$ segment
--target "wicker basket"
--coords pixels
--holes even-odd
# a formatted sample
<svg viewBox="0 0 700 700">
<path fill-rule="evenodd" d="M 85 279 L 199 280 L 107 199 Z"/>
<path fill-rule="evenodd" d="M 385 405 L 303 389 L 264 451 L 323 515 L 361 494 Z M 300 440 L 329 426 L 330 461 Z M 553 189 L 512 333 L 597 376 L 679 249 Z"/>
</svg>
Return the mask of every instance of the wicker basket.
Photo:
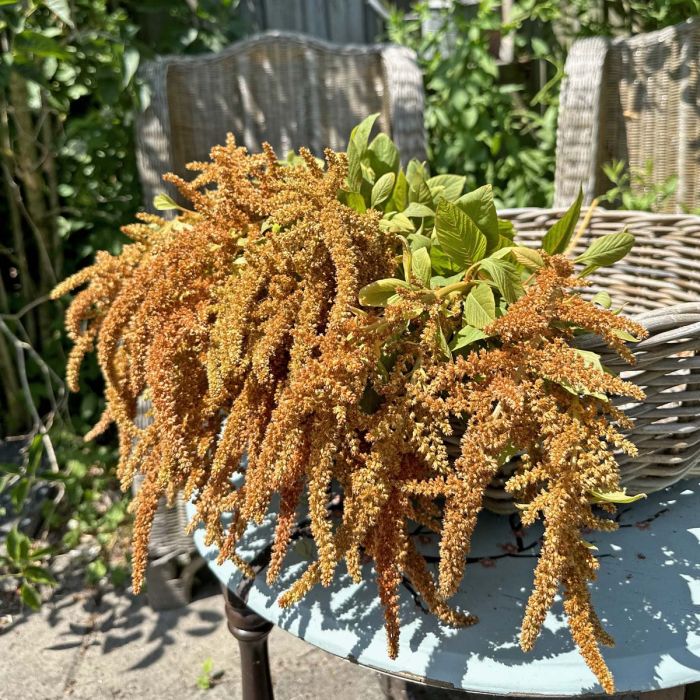
<svg viewBox="0 0 700 700">
<path fill-rule="evenodd" d="M 597 236 L 626 229 L 637 238 L 633 249 L 625 259 L 610 268 L 603 268 L 591 275 L 591 294 L 604 289 L 609 292 L 616 307 L 624 304 L 624 312 L 648 328 L 649 338 L 631 346 L 637 361 L 632 369 L 621 359 L 608 353 L 598 338 L 583 338 L 581 346 L 601 353 L 606 364 L 643 388 L 648 396 L 642 404 L 621 400 L 619 404 L 635 422 L 628 434 L 639 450 L 638 456 L 631 458 L 621 454 L 619 460 L 623 484 L 632 493 L 658 491 L 688 476 L 700 474 L 700 357 L 695 354 L 700 348 L 700 217 L 692 216 L 597 209 L 575 249 L 579 253 Z M 516 242 L 537 248 L 544 233 L 564 213 L 563 209 L 504 209 L 498 216 L 512 221 L 516 229 Z M 510 497 L 503 489 L 508 474 L 506 469 L 487 491 L 486 507 L 493 511 L 507 513 L 515 510 Z"/>
<path fill-rule="evenodd" d="M 700 217 L 692 216 L 597 209 L 576 248 L 580 253 L 593 238 L 627 228 L 636 238 L 635 246 L 626 258 L 612 267 L 601 269 L 589 277 L 593 284 L 586 294 L 605 289 L 610 293 L 616 306 L 624 305 L 626 312 L 649 330 L 649 337 L 632 348 L 638 361 L 633 369 L 616 356 L 608 354 L 599 339 L 587 338 L 580 346 L 600 352 L 606 364 L 645 389 L 647 397 L 643 403 L 621 403 L 635 424 L 629 435 L 640 451 L 636 458 L 619 457 L 623 485 L 632 493 L 657 491 L 691 475 L 700 474 L 700 357 L 695 354 L 700 348 Z M 154 525 L 151 548 L 153 557 L 191 549 L 191 542 L 184 533 L 185 517 L 183 500 L 170 510 L 161 503 Z M 513 222 L 517 231 L 516 241 L 537 248 L 544 233 L 564 213 L 563 209 L 528 209 L 502 210 L 500 216 Z M 487 491 L 486 505 L 491 511 L 507 513 L 515 510 L 510 496 L 503 490 L 508 474 L 507 466 Z M 139 404 L 139 428 L 149 423 L 147 401 Z M 458 452 L 458 438 L 454 435 L 448 447 Z"/>
</svg>

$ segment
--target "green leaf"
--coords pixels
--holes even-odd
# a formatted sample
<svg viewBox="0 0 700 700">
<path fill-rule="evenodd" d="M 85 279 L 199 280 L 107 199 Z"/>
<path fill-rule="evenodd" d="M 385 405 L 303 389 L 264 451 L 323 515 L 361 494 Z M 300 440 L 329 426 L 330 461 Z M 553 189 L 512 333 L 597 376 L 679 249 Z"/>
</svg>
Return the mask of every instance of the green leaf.
<svg viewBox="0 0 700 700">
<path fill-rule="evenodd" d="M 393 201 L 397 210 L 401 211 L 405 210 L 408 205 L 408 183 L 405 175 L 403 171 L 399 171 L 397 176 L 393 194 Z"/>
<path fill-rule="evenodd" d="M 371 196 L 371 207 L 375 208 L 380 204 L 388 200 L 392 193 L 394 186 L 396 177 L 394 172 L 383 174 L 372 187 Z"/>
<path fill-rule="evenodd" d="M 599 305 L 606 309 L 610 309 L 612 305 L 612 299 L 609 293 L 605 291 L 602 291 L 597 293 L 591 298 L 591 302 Z"/>
<path fill-rule="evenodd" d="M 465 268 L 475 261 L 481 260 L 486 250 L 487 242 L 486 238 L 471 218 L 464 213 L 460 208 L 444 199 L 441 199 L 438 205 L 435 220 L 435 227 L 437 238 L 444 253 L 457 265 L 461 268 Z"/>
<path fill-rule="evenodd" d="M 521 246 L 516 246 L 509 249 L 518 263 L 522 265 L 529 270 L 536 270 L 544 266 L 544 262 L 539 252 L 533 249 Z"/>
<path fill-rule="evenodd" d="M 162 193 L 155 196 L 153 200 L 153 205 L 156 210 L 160 211 L 164 211 L 178 209 L 182 209 L 169 195 Z"/>
<path fill-rule="evenodd" d="M 460 269 L 442 249 L 440 245 L 437 241 L 433 241 L 430 250 L 431 261 L 434 272 L 440 276 L 449 277 L 459 273 L 461 279 L 464 275 L 464 269 Z"/>
<path fill-rule="evenodd" d="M 376 174 L 374 170 L 368 162 L 364 158 L 360 164 L 361 175 L 363 180 L 367 182 L 371 185 L 374 184 L 376 178 Z"/>
<path fill-rule="evenodd" d="M 409 187 L 413 188 L 414 190 L 419 188 L 420 184 L 426 182 L 427 176 L 425 168 L 421 162 L 416 159 L 411 159 L 408 164 L 406 170 L 406 177 Z"/>
<path fill-rule="evenodd" d="M 464 272 L 459 272 L 449 277 L 445 277 L 442 275 L 436 275 L 431 278 L 430 285 L 430 289 L 438 289 L 458 282 L 463 281 L 464 276 Z M 434 263 L 434 260 L 430 260 Z M 431 251 L 432 254 L 432 248 Z"/>
<path fill-rule="evenodd" d="M 457 200 L 456 204 L 476 225 L 486 238 L 488 251 L 496 249 L 499 239 L 499 223 L 493 199 L 492 185 L 486 185 L 462 196 Z"/>
<path fill-rule="evenodd" d="M 369 151 L 376 160 L 385 167 L 387 172 L 394 172 L 398 171 L 400 162 L 400 157 L 398 149 L 391 139 L 385 133 L 379 133 L 369 146 Z"/>
<path fill-rule="evenodd" d="M 459 198 L 462 193 L 466 181 L 466 177 L 462 176 L 447 174 L 433 176 L 426 181 L 434 200 L 440 195 L 452 203 Z"/>
<path fill-rule="evenodd" d="M 490 287 L 486 283 L 481 283 L 473 287 L 466 299 L 464 306 L 464 319 L 467 324 L 477 329 L 481 330 L 492 322 L 496 317 L 496 308 L 494 296 Z"/>
<path fill-rule="evenodd" d="M 13 475 L 21 474 L 23 469 L 22 465 L 9 463 L 0 463 L 0 472 L 8 474 L 15 474 Z"/>
<path fill-rule="evenodd" d="M 362 213 L 366 211 L 366 204 L 363 196 L 358 192 L 350 192 L 346 194 L 346 202 L 348 207 L 359 213 Z"/>
<path fill-rule="evenodd" d="M 61 43 L 50 37 L 45 34 L 29 30 L 25 30 L 16 36 L 15 44 L 15 48 L 19 49 L 43 58 L 54 58 L 58 60 L 69 60 L 72 56 Z"/>
<path fill-rule="evenodd" d="M 523 289 L 518 270 L 513 264 L 501 259 L 490 257 L 481 261 L 480 270 L 487 273 L 498 289 L 505 300 L 510 303 L 515 301 L 523 294 Z"/>
<path fill-rule="evenodd" d="M 375 113 L 366 118 L 352 130 L 347 148 L 348 166 L 348 184 L 351 191 L 359 192 L 362 184 L 362 159 L 365 155 L 368 147 L 368 142 L 370 133 L 379 113 Z"/>
<path fill-rule="evenodd" d="M 423 218 L 435 216 L 435 212 L 429 207 L 423 204 L 414 202 L 402 211 L 403 215 L 412 218 Z"/>
<path fill-rule="evenodd" d="M 402 280 L 392 278 L 375 281 L 362 288 L 359 293 L 359 303 L 363 306 L 386 306 L 390 298 L 394 296 L 399 288 L 410 289 L 410 284 Z"/>
<path fill-rule="evenodd" d="M 42 4 L 64 23 L 72 28 L 74 27 L 74 23 L 72 19 L 70 8 L 67 0 L 43 0 Z"/>
<path fill-rule="evenodd" d="M 634 236 L 625 231 L 620 233 L 610 234 L 598 238 L 574 261 L 586 266 L 581 274 L 582 276 L 591 272 L 598 267 L 611 265 L 626 256 L 630 251 L 634 244 Z"/>
<path fill-rule="evenodd" d="M 482 330 L 469 326 L 464 326 L 454 335 L 450 343 L 450 349 L 455 352 L 480 340 L 482 340 L 488 337 Z"/>
<path fill-rule="evenodd" d="M 429 188 L 426 182 L 421 181 L 416 189 L 410 185 L 408 194 L 409 202 L 433 206 L 433 198 Z"/>
<path fill-rule="evenodd" d="M 123 65 L 122 88 L 126 88 L 131 82 L 138 68 L 140 60 L 140 55 L 138 50 L 132 46 L 125 49 L 123 59 Z"/>
<path fill-rule="evenodd" d="M 41 606 L 41 599 L 36 589 L 32 585 L 25 581 L 22 584 L 20 588 L 20 597 L 24 605 L 34 610 L 38 610 Z"/>
<path fill-rule="evenodd" d="M 595 490 L 590 490 L 589 492 L 593 498 L 592 499 L 594 503 L 606 503 L 627 504 L 646 498 L 646 494 L 641 493 L 634 495 L 628 495 L 624 489 L 622 491 L 612 492 L 602 492 Z"/>
<path fill-rule="evenodd" d="M 408 236 L 412 251 L 415 251 L 422 248 L 430 249 L 432 242 L 430 238 L 422 234 L 415 233 Z"/>
<path fill-rule="evenodd" d="M 575 348 L 575 352 L 582 357 L 587 367 L 594 369 L 603 373 L 604 369 L 601 363 L 600 355 L 594 352 Z"/>
<path fill-rule="evenodd" d="M 413 252 L 412 259 L 412 271 L 415 278 L 420 281 L 423 286 L 429 288 L 430 284 L 432 269 L 432 265 L 430 255 L 426 247 L 421 247 Z"/>
<path fill-rule="evenodd" d="M 57 585 L 57 581 L 46 568 L 34 565 L 23 567 L 22 572 L 23 575 L 29 582 L 50 585 Z"/>
<path fill-rule="evenodd" d="M 580 188 L 578 197 L 560 220 L 555 223 L 543 237 L 542 245 L 542 249 L 549 254 L 559 254 L 564 252 L 568 246 L 579 218 L 583 195 L 582 187 Z"/>
<path fill-rule="evenodd" d="M 443 331 L 440 325 L 438 323 L 437 336 L 438 345 L 442 353 L 446 359 L 451 360 L 452 358 L 452 353 L 450 348 L 448 344 Z"/>
<path fill-rule="evenodd" d="M 498 228 L 499 236 L 508 240 L 513 241 L 515 234 L 515 228 L 512 221 L 503 219 L 498 219 Z"/>
<path fill-rule="evenodd" d="M 21 478 L 10 490 L 10 497 L 13 505 L 17 511 L 21 509 L 27 498 L 31 484 L 31 480 L 28 478 Z"/>
<path fill-rule="evenodd" d="M 625 341 L 630 342 L 639 342 L 641 338 L 637 338 L 628 332 L 624 330 L 620 329 L 614 329 L 613 334 L 617 337 Z"/>
<path fill-rule="evenodd" d="M 21 534 L 15 526 L 9 532 L 6 539 L 7 556 L 14 562 L 19 563 L 20 561 L 20 538 Z"/>
</svg>

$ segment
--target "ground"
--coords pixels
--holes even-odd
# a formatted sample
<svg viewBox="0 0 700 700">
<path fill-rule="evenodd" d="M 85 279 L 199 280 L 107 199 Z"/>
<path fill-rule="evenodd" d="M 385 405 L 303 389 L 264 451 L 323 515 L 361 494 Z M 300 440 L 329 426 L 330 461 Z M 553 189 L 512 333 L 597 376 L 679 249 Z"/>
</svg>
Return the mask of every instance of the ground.
<svg viewBox="0 0 700 700">
<path fill-rule="evenodd" d="M 60 699 L 86 700 L 146 698 L 150 700 L 192 698 L 199 700 L 236 699 L 241 697 L 237 644 L 226 629 L 222 596 L 214 587 L 200 591 L 198 598 L 185 608 L 156 613 L 147 606 L 145 597 L 109 592 L 100 597 L 90 593 L 66 595 L 48 603 L 37 613 L 15 616 L 0 623 L 0 700 L 49 700 Z M 270 636 L 270 659 L 276 700 L 316 700 L 321 698 L 384 700 L 377 674 L 315 648 L 279 629 L 274 629 Z M 196 686 L 207 659 L 211 660 L 213 687 L 203 691 Z"/>
</svg>

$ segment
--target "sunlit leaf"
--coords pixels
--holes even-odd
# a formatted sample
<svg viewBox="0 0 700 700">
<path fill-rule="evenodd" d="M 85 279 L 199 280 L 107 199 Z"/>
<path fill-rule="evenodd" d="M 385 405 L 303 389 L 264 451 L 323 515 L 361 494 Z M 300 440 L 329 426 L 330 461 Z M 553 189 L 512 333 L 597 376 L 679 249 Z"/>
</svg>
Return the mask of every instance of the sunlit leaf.
<svg viewBox="0 0 700 700">
<path fill-rule="evenodd" d="M 542 246 L 543 250 L 550 254 L 557 254 L 562 253 L 567 249 L 579 218 L 581 206 L 583 199 L 583 190 L 580 188 L 578 197 L 560 220 L 555 223 L 543 237 Z"/>
<path fill-rule="evenodd" d="M 481 260 L 486 250 L 487 243 L 486 238 L 469 216 L 464 213 L 459 207 L 443 199 L 438 204 L 435 220 L 435 227 L 437 238 L 443 251 L 457 266 L 464 268 L 476 261 Z"/>
<path fill-rule="evenodd" d="M 399 288 L 410 289 L 410 284 L 402 280 L 392 278 L 375 281 L 362 288 L 359 293 L 359 303 L 363 306 L 386 306 L 390 298 L 394 296 Z"/>
<path fill-rule="evenodd" d="M 594 240 L 591 244 L 575 261 L 586 266 L 581 274 L 582 276 L 588 274 L 599 267 L 612 265 L 627 255 L 633 247 L 635 239 L 633 235 L 625 231 L 623 232 L 605 235 Z"/>
<path fill-rule="evenodd" d="M 612 305 L 612 299 L 609 293 L 605 291 L 602 291 L 597 293 L 591 298 L 591 302 L 599 305 L 606 309 L 610 309 Z"/>
<path fill-rule="evenodd" d="M 491 185 L 486 185 L 460 197 L 456 203 L 459 208 L 469 216 L 486 238 L 487 244 L 486 251 L 497 249 L 499 238 L 499 223 L 493 199 L 493 191 Z"/>
<path fill-rule="evenodd" d="M 432 177 L 426 180 L 434 201 L 440 195 L 452 203 L 459 198 L 462 193 L 466 181 L 466 177 L 462 176 L 447 174 Z"/>
<path fill-rule="evenodd" d="M 372 188 L 371 195 L 371 207 L 374 208 L 388 200 L 392 193 L 394 187 L 396 176 L 392 171 L 391 173 L 386 173 L 378 179 Z"/>
<path fill-rule="evenodd" d="M 593 502 L 600 503 L 606 503 L 627 504 L 646 498 L 646 494 L 641 493 L 634 495 L 628 495 L 625 490 L 613 492 L 602 492 L 594 490 L 590 490 L 589 493 L 591 494 Z"/>
<path fill-rule="evenodd" d="M 122 87 L 125 88 L 130 84 L 138 68 L 140 60 L 140 55 L 138 49 L 131 47 L 125 48 L 123 59 L 123 66 Z"/>
<path fill-rule="evenodd" d="M 639 342 L 641 338 L 637 338 L 628 332 L 622 329 L 613 329 L 613 334 L 617 337 L 625 341 L 630 342 Z"/>
<path fill-rule="evenodd" d="M 153 205 L 156 210 L 160 211 L 164 211 L 178 209 L 182 208 L 169 196 L 163 193 L 162 193 L 155 196 L 153 200 Z"/>
<path fill-rule="evenodd" d="M 415 278 L 421 282 L 424 286 L 429 288 L 430 284 L 432 269 L 432 265 L 429 252 L 425 247 L 421 247 L 413 252 L 412 257 L 412 271 Z"/>
<path fill-rule="evenodd" d="M 370 144 L 368 149 L 374 161 L 375 160 L 385 168 L 386 172 L 397 172 L 400 162 L 400 155 L 398 149 L 388 135 L 380 132 Z M 377 164 L 373 167 L 377 170 Z"/>
<path fill-rule="evenodd" d="M 505 260 L 492 258 L 487 258 L 481 261 L 480 270 L 487 273 L 505 300 L 510 303 L 515 301 L 523 294 L 523 289 L 518 270 L 513 264 Z"/>
<path fill-rule="evenodd" d="M 366 118 L 352 130 L 347 149 L 348 165 L 348 184 L 351 191 L 359 192 L 362 182 L 362 159 L 367 151 L 369 136 L 373 126 L 379 114 L 375 113 Z"/>
<path fill-rule="evenodd" d="M 415 218 L 423 218 L 435 216 L 435 212 L 426 205 L 415 202 L 413 202 L 402 212 L 404 216 Z"/>
<path fill-rule="evenodd" d="M 481 330 L 496 318 L 496 308 L 494 296 L 490 287 L 487 284 L 483 283 L 473 287 L 470 292 L 465 301 L 463 314 L 465 322 L 469 325 Z"/>
<path fill-rule="evenodd" d="M 67 0 L 43 0 L 42 3 L 45 7 L 63 22 L 72 28 L 74 27 L 74 23 L 72 19 L 71 11 Z"/>
<path fill-rule="evenodd" d="M 482 330 L 468 326 L 464 326 L 454 335 L 450 343 L 450 349 L 455 352 L 474 343 L 484 339 L 488 337 Z"/>
<path fill-rule="evenodd" d="M 363 196 L 358 192 L 349 192 L 346 196 L 347 207 L 348 206 L 357 212 L 362 213 L 366 211 L 366 204 Z"/>
</svg>

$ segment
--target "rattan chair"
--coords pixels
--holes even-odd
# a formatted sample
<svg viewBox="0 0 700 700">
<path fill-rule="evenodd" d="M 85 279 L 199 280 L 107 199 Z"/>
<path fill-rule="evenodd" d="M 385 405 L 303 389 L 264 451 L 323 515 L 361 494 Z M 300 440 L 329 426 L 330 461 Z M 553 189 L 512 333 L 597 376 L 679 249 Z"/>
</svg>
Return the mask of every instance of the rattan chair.
<svg viewBox="0 0 700 700">
<path fill-rule="evenodd" d="M 653 164 L 653 183 L 661 185 L 671 177 L 677 177 L 677 192 L 664 204 L 668 211 L 687 211 L 700 207 L 700 17 L 651 33 L 613 39 L 594 37 L 576 41 L 569 52 L 561 94 L 557 141 L 555 193 L 554 207 L 568 206 L 574 199 L 582 182 L 587 202 L 610 187 L 602 170 L 603 164 L 622 159 L 633 171 L 643 170 L 648 160 Z M 650 184 L 632 183 L 633 190 Z"/>
<path fill-rule="evenodd" d="M 350 130 L 369 114 L 379 112 L 378 128 L 390 135 L 405 158 L 425 159 L 425 135 L 423 121 L 423 81 L 412 50 L 392 45 L 336 45 L 302 35 L 274 31 L 251 37 L 212 55 L 162 57 L 143 66 L 140 73 L 150 89 L 150 102 L 137 120 L 137 160 L 147 205 L 155 195 L 166 190 L 161 178 L 168 170 L 186 176 L 185 163 L 207 160 L 211 146 L 225 141 L 227 132 L 233 132 L 239 144 L 258 152 L 263 141 L 269 141 L 281 158 L 290 150 L 304 145 L 320 156 L 325 146 L 344 151 Z"/>
<path fill-rule="evenodd" d="M 264 140 L 271 143 L 281 158 L 290 150 L 304 145 L 320 156 L 325 146 L 344 151 L 350 130 L 370 113 L 379 112 L 378 128 L 390 134 L 405 157 L 425 159 L 422 77 L 412 50 L 391 45 L 338 45 L 292 33 L 270 32 L 238 42 L 219 53 L 185 57 L 161 57 L 142 66 L 140 73 L 148 88 L 151 100 L 137 120 L 137 160 L 147 208 L 157 193 L 177 194 L 162 182 L 162 174 L 171 171 L 191 178 L 185 163 L 207 160 L 210 147 L 225 140 L 227 132 L 233 132 L 238 142 L 256 152 Z M 147 588 L 150 605 L 155 608 L 174 607 L 188 602 L 191 582 L 198 565 L 191 538 L 184 534 L 187 518 L 181 498 L 171 509 L 162 501 L 155 517 L 149 545 L 150 564 L 147 571 Z M 150 401 L 142 397 L 138 405 L 137 425 L 144 428 L 149 422 Z"/>
<path fill-rule="evenodd" d="M 591 286 L 586 293 L 608 290 L 616 307 L 624 305 L 624 312 L 648 328 L 649 338 L 631 346 L 637 361 L 632 368 L 615 355 L 610 355 L 597 337 L 582 339 L 580 346 L 603 354 L 605 363 L 644 388 L 647 397 L 644 402 L 622 404 L 635 424 L 629 435 L 640 451 L 636 457 L 619 456 L 623 484 L 633 493 L 657 491 L 686 477 L 700 474 L 700 357 L 696 354 L 700 347 L 700 217 L 696 216 L 595 209 L 588 227 L 576 247 L 579 253 L 596 237 L 626 228 L 636 239 L 633 249 L 623 260 L 590 276 Z M 563 209 L 504 209 L 498 215 L 512 221 L 516 230 L 516 241 L 537 248 L 544 233 L 564 213 Z M 497 480 L 489 488 L 487 507 L 498 512 L 513 512 L 511 497 L 503 491 L 503 480 Z"/>
</svg>

